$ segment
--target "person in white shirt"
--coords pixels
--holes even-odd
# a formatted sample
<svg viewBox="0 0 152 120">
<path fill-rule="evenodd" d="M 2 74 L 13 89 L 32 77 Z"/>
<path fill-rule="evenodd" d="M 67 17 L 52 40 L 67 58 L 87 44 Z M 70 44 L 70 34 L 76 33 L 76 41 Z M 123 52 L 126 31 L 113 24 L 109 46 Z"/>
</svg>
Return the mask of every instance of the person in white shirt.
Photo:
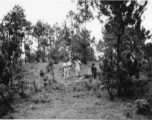
<svg viewBox="0 0 152 120">
<path fill-rule="evenodd" d="M 72 68 L 72 64 L 73 64 L 71 60 L 70 59 L 67 63 L 67 68 L 68 66 L 67 70 L 68 68 L 69 78 L 71 75 L 70 71 Z"/>
<path fill-rule="evenodd" d="M 70 69 L 71 65 L 72 65 L 70 61 L 67 60 L 69 59 L 66 59 L 63 64 L 64 78 L 64 80 L 68 79 L 70 76 L 70 71 L 69 73 Z"/>
<path fill-rule="evenodd" d="M 80 75 L 80 69 L 81 61 L 77 59 L 75 62 L 76 66 L 75 68 L 76 72 L 76 76 L 79 77 Z"/>
</svg>

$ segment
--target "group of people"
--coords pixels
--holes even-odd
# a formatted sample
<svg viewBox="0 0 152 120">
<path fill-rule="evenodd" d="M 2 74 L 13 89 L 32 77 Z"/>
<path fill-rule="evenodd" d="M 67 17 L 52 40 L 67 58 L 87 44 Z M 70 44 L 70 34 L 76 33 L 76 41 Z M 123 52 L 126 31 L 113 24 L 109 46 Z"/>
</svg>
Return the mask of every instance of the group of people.
<svg viewBox="0 0 152 120">
<path fill-rule="evenodd" d="M 64 80 L 68 79 L 70 76 L 70 70 L 72 69 L 72 65 L 75 64 L 75 68 L 76 76 L 79 77 L 80 77 L 81 68 L 81 64 L 82 64 L 80 60 L 79 59 L 75 59 L 74 61 L 66 59 L 63 64 L 63 71 L 64 75 L 63 73 L 64 79 Z M 96 68 L 94 63 L 92 63 L 91 70 L 92 76 L 95 80 L 96 79 L 97 73 L 97 68 Z"/>
<path fill-rule="evenodd" d="M 80 71 L 81 61 L 79 59 L 75 59 L 74 61 L 66 59 L 63 64 L 63 71 L 64 75 L 62 76 L 64 76 L 64 80 L 68 79 L 70 76 L 70 70 L 72 69 L 72 65 L 75 64 L 75 69 L 77 78 L 78 77 L 80 77 Z"/>
</svg>

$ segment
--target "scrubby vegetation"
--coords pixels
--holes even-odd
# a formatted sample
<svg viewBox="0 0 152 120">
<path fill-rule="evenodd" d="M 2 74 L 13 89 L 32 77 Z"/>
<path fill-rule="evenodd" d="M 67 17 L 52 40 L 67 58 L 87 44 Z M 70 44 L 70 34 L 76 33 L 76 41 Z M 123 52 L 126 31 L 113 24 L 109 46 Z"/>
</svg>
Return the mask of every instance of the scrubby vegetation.
<svg viewBox="0 0 152 120">
<path fill-rule="evenodd" d="M 146 29 L 141 25 L 142 21 L 142 16 L 149 1 L 145 1 L 141 5 L 136 1 L 102 1 L 78 0 L 78 14 L 71 10 L 67 15 L 67 21 L 64 21 L 61 26 L 57 23 L 52 26 L 45 22 L 40 20 L 39 19 L 35 25 L 26 19 L 23 8 L 17 4 L 9 13 L 5 15 L 0 24 L 0 97 L 0 118 L 34 118 L 39 116 L 41 118 L 83 118 L 130 119 L 151 119 L 152 107 L 152 99 L 151 88 L 152 82 L 151 78 L 152 74 L 151 48 L 152 44 L 150 43 L 145 44 L 146 40 L 151 38 L 151 31 Z M 100 22 L 105 24 L 102 30 L 103 38 L 96 46 L 98 51 L 103 52 L 103 56 L 101 56 L 99 62 L 95 62 L 95 66 L 97 67 L 97 77 L 95 80 L 92 76 L 91 69 L 91 64 L 96 60 L 95 56 L 95 52 L 91 45 L 95 43 L 96 38 L 91 36 L 91 31 L 82 26 L 88 21 L 91 21 L 94 16 L 90 8 L 98 8 L 98 18 Z M 70 70 L 71 77 L 67 80 L 63 80 L 63 67 L 61 63 L 68 58 L 71 60 L 73 65 Z M 81 69 L 81 77 L 75 77 L 74 60 L 78 58 L 83 62 Z M 33 51 L 32 47 L 33 41 L 32 37 L 36 39 L 38 43 L 37 50 Z M 106 16 L 107 18 L 106 22 L 102 20 L 102 16 Z M 23 53 L 25 56 L 24 60 L 22 57 Z"/>
</svg>

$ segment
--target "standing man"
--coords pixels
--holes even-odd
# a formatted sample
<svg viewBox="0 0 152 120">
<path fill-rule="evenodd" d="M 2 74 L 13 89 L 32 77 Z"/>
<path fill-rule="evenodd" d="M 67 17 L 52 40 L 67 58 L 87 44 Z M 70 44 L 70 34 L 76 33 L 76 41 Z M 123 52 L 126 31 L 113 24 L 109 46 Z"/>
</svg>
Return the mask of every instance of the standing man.
<svg viewBox="0 0 152 120">
<path fill-rule="evenodd" d="M 96 79 L 97 69 L 98 68 L 96 68 L 94 63 L 92 63 L 91 72 L 92 72 L 92 76 L 95 80 Z"/>
<path fill-rule="evenodd" d="M 67 63 L 67 68 L 68 66 L 67 70 L 68 69 L 69 76 L 70 78 L 71 74 L 70 72 L 72 68 L 72 60 L 69 60 Z"/>
<path fill-rule="evenodd" d="M 75 68 L 76 72 L 76 76 L 79 77 L 80 77 L 80 69 L 81 61 L 77 59 L 75 62 L 76 66 Z"/>
<path fill-rule="evenodd" d="M 66 58 L 63 64 L 64 77 L 64 81 L 65 80 L 69 78 L 69 67 L 67 63 L 68 60 Z"/>
</svg>

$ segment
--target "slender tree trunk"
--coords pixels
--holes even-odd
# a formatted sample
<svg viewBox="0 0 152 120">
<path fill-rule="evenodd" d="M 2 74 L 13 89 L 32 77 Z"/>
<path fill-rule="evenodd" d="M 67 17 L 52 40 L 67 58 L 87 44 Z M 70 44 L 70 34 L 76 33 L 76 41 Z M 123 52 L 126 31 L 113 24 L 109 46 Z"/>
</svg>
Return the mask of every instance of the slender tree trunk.
<svg viewBox="0 0 152 120">
<path fill-rule="evenodd" d="M 11 78 L 11 87 L 13 83 L 12 82 L 13 81 L 12 78 L 12 61 L 10 56 L 10 68 Z M 9 34 L 9 42 L 10 40 L 10 32 Z"/>
<path fill-rule="evenodd" d="M 122 91 L 121 89 L 122 83 L 119 77 L 120 69 L 119 69 L 120 55 L 120 49 L 119 51 L 120 47 L 120 37 L 122 36 L 118 36 L 117 49 L 117 78 L 119 82 L 117 93 L 119 97 L 120 95 L 121 97 Z"/>
<path fill-rule="evenodd" d="M 38 37 L 38 50 L 39 48 L 39 35 Z"/>
<path fill-rule="evenodd" d="M 44 49 L 43 52 L 44 50 L 43 57 L 43 62 L 45 62 L 45 47 L 44 45 Z"/>
<path fill-rule="evenodd" d="M 22 65 L 22 61 L 21 57 L 22 53 L 22 38 L 21 41 L 21 45 L 20 58 L 20 67 Z"/>
<path fill-rule="evenodd" d="M 83 48 L 83 63 L 86 64 L 87 64 L 86 55 L 85 48 Z"/>
<path fill-rule="evenodd" d="M 122 89 L 121 91 L 122 85 L 122 81 L 120 77 L 119 79 L 120 67 L 119 65 L 121 57 L 120 48 L 121 36 L 123 35 L 125 28 L 125 27 L 124 23 L 123 18 L 120 10 L 119 13 L 121 17 L 119 23 L 120 21 L 120 27 L 121 25 L 120 29 L 121 27 L 121 32 L 118 36 L 117 34 L 118 39 L 117 44 L 117 78 L 119 82 L 118 91 L 117 92 L 118 96 L 121 96 L 122 94 Z"/>
<path fill-rule="evenodd" d="M 13 77 L 12 70 L 13 72 L 12 65 L 12 60 L 10 60 L 10 70 L 11 74 L 10 72 L 11 76 L 11 87 L 13 85 L 12 80 L 13 82 Z"/>
<path fill-rule="evenodd" d="M 40 43 L 39 38 L 40 38 L 38 35 L 38 49 L 39 51 Z M 40 58 L 38 56 L 37 61 L 37 63 L 40 62 Z"/>
</svg>

